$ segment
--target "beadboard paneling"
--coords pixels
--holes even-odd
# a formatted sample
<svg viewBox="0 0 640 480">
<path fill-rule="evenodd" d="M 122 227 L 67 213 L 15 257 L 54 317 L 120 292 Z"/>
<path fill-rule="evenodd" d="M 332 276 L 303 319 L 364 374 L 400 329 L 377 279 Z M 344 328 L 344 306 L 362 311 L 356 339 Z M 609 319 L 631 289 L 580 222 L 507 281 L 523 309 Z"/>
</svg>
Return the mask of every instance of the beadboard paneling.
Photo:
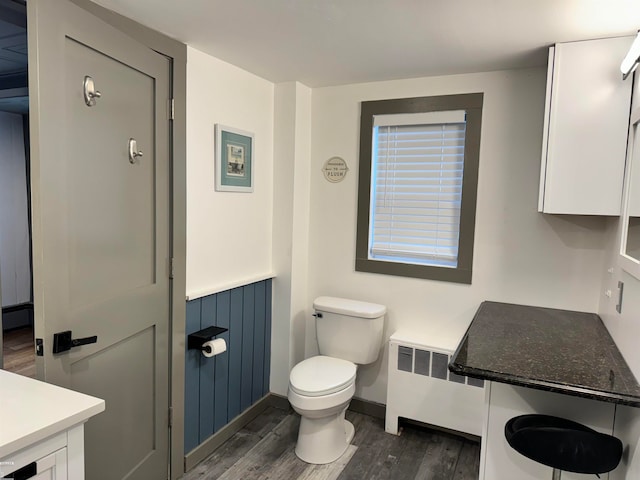
<svg viewBox="0 0 640 480">
<path fill-rule="evenodd" d="M 186 318 L 186 335 L 213 325 L 230 329 L 216 338 L 224 338 L 227 344 L 227 351 L 214 357 L 206 358 L 198 350 L 187 350 L 185 368 L 185 454 L 196 447 L 268 393 L 269 385 L 271 319 L 271 279 L 255 283 L 193 300 L 187 302 Z"/>
</svg>

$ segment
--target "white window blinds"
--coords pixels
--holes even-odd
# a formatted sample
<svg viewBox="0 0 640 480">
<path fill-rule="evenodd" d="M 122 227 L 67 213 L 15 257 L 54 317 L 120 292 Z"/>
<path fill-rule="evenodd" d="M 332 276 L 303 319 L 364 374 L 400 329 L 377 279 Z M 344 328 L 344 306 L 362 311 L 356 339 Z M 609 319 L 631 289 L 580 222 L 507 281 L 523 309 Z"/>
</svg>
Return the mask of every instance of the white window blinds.
<svg viewBox="0 0 640 480">
<path fill-rule="evenodd" d="M 369 259 L 451 267 L 457 268 L 463 169 L 464 165 L 465 111 L 447 111 L 416 114 L 388 115 L 375 116 L 374 121 L 372 167 L 372 179 L 369 242 Z"/>
</svg>

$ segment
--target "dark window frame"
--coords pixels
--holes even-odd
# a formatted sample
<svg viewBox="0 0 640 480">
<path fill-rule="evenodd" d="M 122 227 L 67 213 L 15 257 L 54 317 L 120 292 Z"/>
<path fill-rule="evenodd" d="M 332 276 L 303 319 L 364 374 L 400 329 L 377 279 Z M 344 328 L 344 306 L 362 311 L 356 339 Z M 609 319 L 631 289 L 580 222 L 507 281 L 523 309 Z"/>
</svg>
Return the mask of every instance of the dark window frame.
<svg viewBox="0 0 640 480">
<path fill-rule="evenodd" d="M 435 280 L 467 284 L 471 284 L 472 273 L 480 146 L 483 100 L 484 93 L 472 93 L 450 95 L 371 101 L 361 102 L 360 144 L 356 250 L 355 271 Z M 457 268 L 411 264 L 369 259 L 368 255 L 372 159 L 372 145 L 374 115 L 421 113 L 454 110 L 466 110 L 466 126 L 458 256 Z"/>
</svg>

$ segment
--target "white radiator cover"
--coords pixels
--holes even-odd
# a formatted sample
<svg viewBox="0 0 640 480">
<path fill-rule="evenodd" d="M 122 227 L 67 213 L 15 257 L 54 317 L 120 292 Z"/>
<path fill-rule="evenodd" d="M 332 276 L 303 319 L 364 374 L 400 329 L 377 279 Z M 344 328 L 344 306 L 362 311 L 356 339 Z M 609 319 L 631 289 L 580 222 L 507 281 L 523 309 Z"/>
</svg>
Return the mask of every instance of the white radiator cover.
<svg viewBox="0 0 640 480">
<path fill-rule="evenodd" d="M 398 418 L 401 417 L 481 437 L 483 427 L 485 403 L 485 390 L 483 381 L 453 374 L 446 368 L 457 345 L 459 338 L 444 334 L 430 335 L 426 338 L 421 338 L 407 331 L 398 331 L 391 336 L 389 343 L 389 356 L 385 430 L 389 433 L 398 434 Z"/>
</svg>

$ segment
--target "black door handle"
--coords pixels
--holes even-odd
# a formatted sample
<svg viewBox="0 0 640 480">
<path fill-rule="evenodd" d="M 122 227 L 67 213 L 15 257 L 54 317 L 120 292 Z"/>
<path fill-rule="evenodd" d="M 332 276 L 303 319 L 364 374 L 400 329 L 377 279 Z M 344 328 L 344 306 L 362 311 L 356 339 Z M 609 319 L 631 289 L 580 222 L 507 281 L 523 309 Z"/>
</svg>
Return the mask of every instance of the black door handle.
<svg viewBox="0 0 640 480">
<path fill-rule="evenodd" d="M 72 339 L 72 333 L 69 329 L 69 331 L 59 332 L 54 334 L 53 343 L 53 353 L 56 354 L 64 352 L 69 350 L 74 347 L 95 343 L 97 342 L 97 336 L 93 336 L 79 339 Z"/>
<path fill-rule="evenodd" d="M 33 462 L 21 468 L 6 476 L 2 477 L 4 479 L 27 480 L 37 475 L 37 462 Z"/>
</svg>

